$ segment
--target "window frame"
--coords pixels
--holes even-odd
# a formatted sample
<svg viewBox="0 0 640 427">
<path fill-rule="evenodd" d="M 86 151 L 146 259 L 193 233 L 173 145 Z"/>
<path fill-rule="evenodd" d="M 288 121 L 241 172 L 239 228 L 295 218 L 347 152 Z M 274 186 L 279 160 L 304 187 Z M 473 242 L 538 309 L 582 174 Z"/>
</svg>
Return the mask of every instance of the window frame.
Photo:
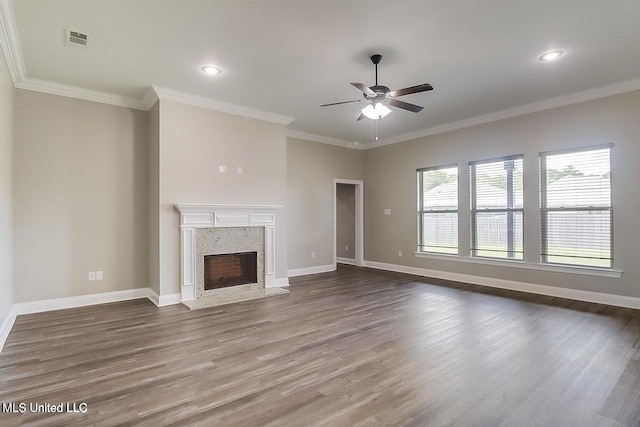
<svg viewBox="0 0 640 427">
<path fill-rule="evenodd" d="M 611 169 L 611 160 L 613 144 L 603 144 L 592 146 L 549 151 L 539 153 L 539 198 L 540 220 L 540 264 L 545 265 L 590 268 L 608 270 L 614 270 L 614 225 L 613 202 L 613 175 Z M 609 149 L 609 175 L 610 200 L 608 207 L 597 206 L 583 207 L 559 207 L 549 208 L 547 205 L 547 158 L 548 156 L 595 151 Z M 609 266 L 602 266 L 554 262 L 548 261 L 549 254 L 548 247 L 548 212 L 588 212 L 590 211 L 609 211 L 609 255 Z M 590 257 L 578 257 L 583 259 Z"/>
<path fill-rule="evenodd" d="M 459 222 L 460 182 L 459 178 L 460 174 L 459 167 L 457 163 L 421 168 L 416 169 L 417 189 L 417 226 L 418 230 L 417 253 L 426 254 L 431 254 L 455 256 L 459 256 L 460 252 L 459 229 L 456 238 L 456 253 L 430 251 L 424 250 L 423 240 L 424 234 L 423 219 L 424 213 L 455 213 Z M 426 172 L 447 169 L 451 169 L 456 168 L 456 199 L 457 207 L 455 210 L 447 209 L 424 209 L 424 186 L 423 173 Z"/>
<path fill-rule="evenodd" d="M 494 259 L 507 261 L 507 262 L 524 260 L 524 247 L 525 249 L 524 236 L 525 204 L 523 195 L 522 207 L 518 208 L 497 208 L 477 209 L 477 185 L 476 166 L 482 164 L 503 162 L 511 160 L 522 160 L 523 168 L 523 192 L 524 190 L 524 154 L 518 154 L 516 155 L 505 156 L 488 159 L 469 162 L 469 180 L 470 186 L 469 190 L 470 196 L 470 239 L 469 243 L 470 257 L 475 258 Z M 512 213 L 520 212 L 522 216 L 522 247 L 521 258 L 517 258 L 492 256 L 485 256 L 477 255 L 478 250 L 477 245 L 477 213 Z"/>
</svg>

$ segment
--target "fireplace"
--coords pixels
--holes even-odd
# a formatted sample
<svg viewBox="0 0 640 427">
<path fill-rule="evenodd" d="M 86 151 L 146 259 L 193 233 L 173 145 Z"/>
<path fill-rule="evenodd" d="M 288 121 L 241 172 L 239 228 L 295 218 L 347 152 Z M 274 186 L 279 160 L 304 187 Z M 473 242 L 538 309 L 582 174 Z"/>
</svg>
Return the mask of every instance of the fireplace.
<svg viewBox="0 0 640 427">
<path fill-rule="evenodd" d="M 257 283 L 257 252 L 246 252 L 242 253 L 219 254 L 204 256 L 204 291 L 209 290 L 240 285 Z"/>
<path fill-rule="evenodd" d="M 209 307 L 277 295 L 289 292 L 276 285 L 276 218 L 281 207 L 277 205 L 219 205 L 179 204 L 175 206 L 180 213 L 181 247 L 180 251 L 181 267 L 181 298 L 183 303 L 192 309 Z M 228 264 L 215 279 L 218 261 Z M 287 279 L 278 279 L 284 287 L 289 285 Z M 250 252 L 252 261 L 242 261 Z M 226 260 L 226 255 L 232 255 L 232 261 Z M 213 279 L 205 278 L 211 271 Z M 233 260 L 237 255 L 240 259 Z"/>
</svg>

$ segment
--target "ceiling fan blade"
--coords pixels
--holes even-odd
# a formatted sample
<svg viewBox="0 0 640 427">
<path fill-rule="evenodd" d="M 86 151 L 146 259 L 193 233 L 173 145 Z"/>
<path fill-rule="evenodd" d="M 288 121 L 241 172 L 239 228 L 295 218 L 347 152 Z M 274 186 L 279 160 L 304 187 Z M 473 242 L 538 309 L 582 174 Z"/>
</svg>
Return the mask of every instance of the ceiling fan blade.
<svg viewBox="0 0 640 427">
<path fill-rule="evenodd" d="M 345 101 L 333 103 L 325 104 L 319 106 L 321 107 L 330 106 L 344 104 L 357 102 L 361 102 L 361 100 L 351 100 L 349 101 Z"/>
<path fill-rule="evenodd" d="M 361 83 L 351 83 L 352 85 L 360 90 L 365 94 L 368 96 L 373 97 L 377 96 L 377 94 L 367 86 L 365 84 Z"/>
<path fill-rule="evenodd" d="M 426 91 L 433 90 L 433 86 L 428 83 L 418 85 L 397 90 L 389 92 L 389 96 L 393 97 L 397 97 Z"/>
<path fill-rule="evenodd" d="M 393 106 L 403 109 L 416 113 L 421 111 L 424 107 L 409 103 L 408 103 L 395 99 L 389 99 L 388 98 L 387 103 Z"/>
<path fill-rule="evenodd" d="M 359 121 L 366 118 L 366 116 L 364 114 L 360 113 L 361 114 L 357 117 L 356 121 Z"/>
</svg>

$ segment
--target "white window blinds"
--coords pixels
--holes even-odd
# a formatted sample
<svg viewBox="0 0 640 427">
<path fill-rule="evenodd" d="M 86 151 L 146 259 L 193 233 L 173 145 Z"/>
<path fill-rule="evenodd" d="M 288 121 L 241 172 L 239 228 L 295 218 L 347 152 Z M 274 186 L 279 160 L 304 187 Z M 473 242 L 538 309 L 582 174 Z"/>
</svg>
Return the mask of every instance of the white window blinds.
<svg viewBox="0 0 640 427">
<path fill-rule="evenodd" d="M 439 167 L 422 169 L 417 171 L 418 205 L 418 216 L 417 220 L 418 230 L 418 251 L 453 254 L 458 254 L 458 166 L 443 166 Z"/>
<path fill-rule="evenodd" d="M 523 260 L 523 155 L 470 163 L 471 211 L 471 252 L 472 256 Z"/>
<path fill-rule="evenodd" d="M 541 181 L 540 186 L 541 227 L 541 260 L 546 263 L 569 264 L 598 267 L 613 267 L 613 214 L 611 196 L 610 146 L 577 151 L 550 153 L 541 153 L 540 158 Z"/>
</svg>

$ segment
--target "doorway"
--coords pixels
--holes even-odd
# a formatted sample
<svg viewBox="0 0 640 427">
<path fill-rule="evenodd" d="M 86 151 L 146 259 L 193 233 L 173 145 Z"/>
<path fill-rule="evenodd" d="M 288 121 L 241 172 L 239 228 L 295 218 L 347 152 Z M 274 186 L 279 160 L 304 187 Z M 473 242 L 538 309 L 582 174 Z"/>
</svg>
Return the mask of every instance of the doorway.
<svg viewBox="0 0 640 427">
<path fill-rule="evenodd" d="M 363 214 L 363 181 L 346 179 L 340 179 L 336 178 L 334 181 L 334 231 L 333 252 L 334 268 L 336 268 L 338 262 L 362 266 L 364 257 L 363 230 L 364 225 Z"/>
</svg>

